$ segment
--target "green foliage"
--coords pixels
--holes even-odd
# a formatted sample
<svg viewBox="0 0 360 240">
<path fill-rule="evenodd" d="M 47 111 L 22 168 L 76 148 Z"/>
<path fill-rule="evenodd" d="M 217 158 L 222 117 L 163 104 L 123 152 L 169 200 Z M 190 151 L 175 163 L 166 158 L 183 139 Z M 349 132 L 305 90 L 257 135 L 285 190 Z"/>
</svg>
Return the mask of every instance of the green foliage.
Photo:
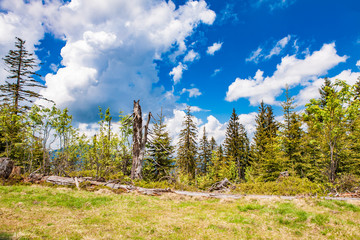
<svg viewBox="0 0 360 240">
<path fill-rule="evenodd" d="M 280 125 L 281 129 L 280 133 L 281 149 L 285 158 L 284 169 L 290 171 L 295 172 L 297 176 L 305 177 L 305 171 L 307 170 L 308 166 L 304 160 L 303 155 L 303 151 L 302 140 L 304 133 L 302 129 L 300 116 L 294 111 L 294 97 L 289 97 L 288 86 L 286 89 L 286 100 L 282 104 L 284 115 L 284 123 Z"/>
<path fill-rule="evenodd" d="M 319 184 L 314 183 L 305 178 L 292 177 L 288 177 L 278 182 L 252 182 L 236 184 L 236 188 L 234 192 L 245 194 L 256 194 L 277 195 L 291 196 L 298 195 L 322 195 L 326 194 L 325 187 Z"/>
<path fill-rule="evenodd" d="M 15 46 L 16 50 L 10 50 L 3 60 L 5 63 L 7 68 L 6 69 L 9 74 L 7 77 L 8 81 L 4 84 L 0 86 L 0 90 L 1 92 L 0 96 L 4 102 L 9 104 L 14 110 L 15 115 L 22 112 L 30 107 L 20 103 L 24 102 L 28 102 L 32 103 L 34 101 L 33 98 L 38 99 L 45 99 L 42 95 L 32 89 L 37 88 L 45 88 L 45 86 L 36 81 L 33 76 L 39 75 L 33 70 L 37 68 L 36 60 L 33 56 L 33 54 L 28 52 L 25 48 L 25 41 L 19 38 L 16 38 Z"/>
<path fill-rule="evenodd" d="M 185 118 L 182 124 L 184 128 L 181 130 L 179 138 L 177 157 L 177 163 L 178 169 L 180 174 L 189 176 L 189 179 L 194 179 L 195 177 L 197 157 L 197 145 L 196 141 L 197 135 L 197 128 L 192 118 L 190 107 L 187 107 L 186 114 Z"/>
<path fill-rule="evenodd" d="M 303 117 L 308 126 L 311 136 L 320 146 L 320 159 L 316 160 L 322 165 L 322 170 L 327 176 L 330 182 L 334 183 L 336 178 L 339 166 L 343 160 L 349 157 L 349 153 L 348 149 L 350 144 L 350 139 L 349 135 L 351 123 L 359 116 L 359 106 L 357 101 L 352 101 L 354 98 L 354 94 L 349 85 L 344 82 L 345 81 L 336 80 L 335 84 L 332 84 L 327 80 L 321 90 L 322 99 L 312 99 L 309 104 L 306 105 L 306 111 Z"/>
<path fill-rule="evenodd" d="M 208 173 L 210 164 L 211 164 L 211 154 L 212 156 L 211 148 L 206 132 L 205 126 L 204 125 L 203 131 L 203 135 L 201 139 L 200 138 L 199 151 L 199 170 L 200 174 L 204 174 L 206 175 Z"/>
<path fill-rule="evenodd" d="M 158 180 L 164 177 L 169 176 L 174 166 L 174 160 L 173 158 L 174 148 L 171 144 L 171 139 L 167 130 L 166 129 L 166 125 L 164 122 L 164 117 L 161 113 L 156 120 L 149 135 L 151 139 L 148 145 L 148 154 L 149 156 L 145 163 L 143 171 L 144 173 L 144 177 L 149 179 Z"/>
<path fill-rule="evenodd" d="M 233 176 L 229 179 L 234 180 L 240 180 L 244 179 L 245 170 L 249 163 L 249 140 L 246 133 L 245 129 L 243 125 L 239 123 L 238 115 L 236 113 L 234 108 L 227 127 L 226 136 L 224 141 L 225 151 L 226 157 L 229 162 L 234 161 L 236 166 L 235 172 L 234 172 Z"/>
<path fill-rule="evenodd" d="M 251 164 L 256 170 L 255 174 L 263 180 L 266 181 L 272 181 L 276 180 L 280 172 L 284 170 L 284 162 L 281 156 L 279 140 L 277 133 L 279 127 L 275 119 L 271 106 L 265 106 L 263 102 L 261 102 L 256 119 L 256 131 L 254 135 L 254 143 L 252 146 L 252 160 Z"/>
</svg>

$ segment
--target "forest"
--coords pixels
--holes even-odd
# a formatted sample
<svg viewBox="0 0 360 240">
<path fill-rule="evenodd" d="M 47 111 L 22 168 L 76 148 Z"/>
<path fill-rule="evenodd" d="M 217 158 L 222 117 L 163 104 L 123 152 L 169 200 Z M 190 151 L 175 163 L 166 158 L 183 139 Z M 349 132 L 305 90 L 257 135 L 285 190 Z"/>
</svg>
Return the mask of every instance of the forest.
<svg viewBox="0 0 360 240">
<path fill-rule="evenodd" d="M 256 131 L 250 140 L 243 124 L 240 122 L 235 107 L 229 115 L 225 139 L 219 146 L 213 136 L 208 136 L 205 127 L 201 132 L 193 121 L 191 107 L 187 108 L 178 143 L 174 144 L 169 136 L 162 112 L 156 116 L 149 113 L 144 124 L 139 101 L 134 101 L 134 113 L 130 114 L 119 112 L 116 118 L 112 110 L 99 108 L 99 129 L 90 139 L 72 125 L 72 117 L 67 109 L 58 109 L 54 103 L 52 107 L 44 107 L 34 103 L 41 99 L 52 103 L 51 99 L 46 99 L 38 93 L 38 89 L 46 87 L 37 81 L 35 70 L 39 64 L 31 53 L 26 50 L 25 41 L 17 37 L 14 50 L 9 51 L 3 60 L 9 74 L 6 83 L 0 86 L 1 93 L 0 120 L 0 156 L 11 158 L 24 176 L 34 173 L 73 177 L 78 176 L 108 179 L 115 179 L 121 182 L 132 182 L 145 186 L 156 186 L 206 190 L 214 184 L 226 178 L 230 181 L 237 184 L 239 191 L 259 193 L 271 193 L 282 182 L 286 182 L 295 188 L 295 193 L 303 193 L 316 191 L 320 193 L 352 191 L 360 186 L 360 79 L 352 86 L 346 83 L 346 79 L 332 80 L 327 77 L 319 90 L 320 97 L 307 103 L 302 111 L 296 111 L 295 100 L 286 89 L 286 99 L 281 105 L 283 109 L 283 122 L 275 121 L 272 106 L 260 103 L 255 121 Z M 297 192 L 296 188 L 304 188 Z"/>
</svg>

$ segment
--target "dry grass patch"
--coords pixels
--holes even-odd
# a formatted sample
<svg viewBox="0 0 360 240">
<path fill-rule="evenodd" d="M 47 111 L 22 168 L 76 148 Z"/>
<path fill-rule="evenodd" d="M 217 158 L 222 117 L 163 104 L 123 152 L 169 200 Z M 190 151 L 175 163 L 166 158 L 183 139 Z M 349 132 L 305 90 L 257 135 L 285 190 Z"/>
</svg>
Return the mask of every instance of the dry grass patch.
<svg viewBox="0 0 360 240">
<path fill-rule="evenodd" d="M 135 194 L 113 194 L 106 190 L 100 190 L 96 192 L 79 191 L 66 188 L 55 188 L 35 186 L 15 186 L 11 187 L 0 187 L 0 239 L 299 239 L 360 239 L 360 215 L 358 202 L 350 202 L 329 201 L 310 199 L 298 199 L 290 201 L 275 199 L 251 199 L 245 198 L 237 200 L 200 198 L 195 198 L 168 193 L 158 197 Z"/>
</svg>

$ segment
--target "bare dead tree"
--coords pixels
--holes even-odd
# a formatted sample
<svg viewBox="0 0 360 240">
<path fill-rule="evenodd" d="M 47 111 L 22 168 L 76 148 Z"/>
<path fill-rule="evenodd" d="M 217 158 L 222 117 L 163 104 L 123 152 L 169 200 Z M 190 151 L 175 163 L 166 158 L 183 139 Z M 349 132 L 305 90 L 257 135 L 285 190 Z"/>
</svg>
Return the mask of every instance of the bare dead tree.
<svg viewBox="0 0 360 240">
<path fill-rule="evenodd" d="M 143 132 L 142 113 L 140 103 L 139 105 L 140 100 L 136 101 L 138 102 L 134 101 L 133 114 L 133 140 L 132 138 L 133 144 L 133 157 L 131 173 L 131 179 L 142 179 L 142 168 L 145 152 L 145 147 L 147 140 L 148 131 L 148 127 L 151 117 L 151 112 L 149 112 L 147 121 L 145 126 L 144 127 L 144 134 Z"/>
</svg>

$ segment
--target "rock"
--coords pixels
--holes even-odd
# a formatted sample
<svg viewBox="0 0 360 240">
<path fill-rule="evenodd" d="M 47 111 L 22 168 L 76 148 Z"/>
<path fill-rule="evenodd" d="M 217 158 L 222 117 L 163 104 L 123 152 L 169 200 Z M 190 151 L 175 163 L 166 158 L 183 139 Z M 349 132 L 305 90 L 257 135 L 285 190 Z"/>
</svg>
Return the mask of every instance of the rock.
<svg viewBox="0 0 360 240">
<path fill-rule="evenodd" d="M 10 158 L 3 157 L 4 158 L 0 158 L 0 178 L 5 178 L 5 179 L 9 178 L 10 175 L 13 169 L 14 162 L 9 159 Z"/>
</svg>

